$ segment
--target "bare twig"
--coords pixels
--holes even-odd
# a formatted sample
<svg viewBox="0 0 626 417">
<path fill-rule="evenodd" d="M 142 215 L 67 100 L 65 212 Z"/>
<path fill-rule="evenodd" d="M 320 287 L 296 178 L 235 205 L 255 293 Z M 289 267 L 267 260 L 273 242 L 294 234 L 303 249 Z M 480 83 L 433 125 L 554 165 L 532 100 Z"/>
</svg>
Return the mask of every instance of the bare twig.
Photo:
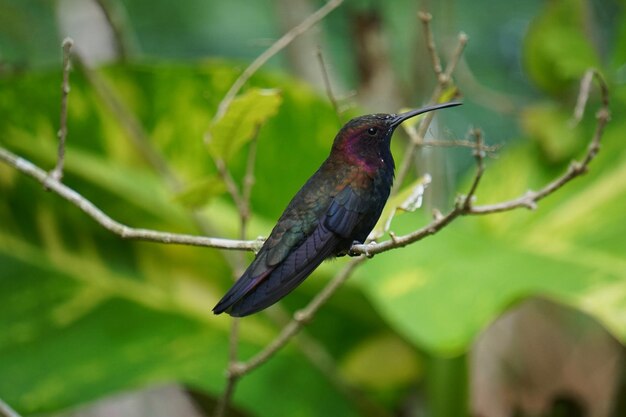
<svg viewBox="0 0 626 417">
<path fill-rule="evenodd" d="M 434 38 L 430 26 L 430 22 L 431 16 L 426 13 L 420 12 L 419 16 L 423 24 L 424 34 L 429 51 L 433 48 L 433 52 L 430 52 L 433 69 L 437 78 L 437 84 L 431 96 L 430 103 L 434 104 L 449 85 L 451 80 L 451 76 L 456 67 L 468 41 L 467 35 L 462 32 L 459 34 L 457 46 L 446 67 L 445 72 L 442 72 L 440 61 L 436 53 L 436 47 L 434 43 Z M 394 188 L 392 190 L 392 195 L 395 195 L 400 189 L 411 168 L 416 149 L 424 142 L 424 137 L 435 115 L 434 111 L 426 114 L 425 114 L 417 130 L 413 130 L 414 134 L 409 131 L 411 139 L 407 145 L 396 179 Z"/>
<path fill-rule="evenodd" d="M 469 40 L 468 35 L 461 31 L 458 36 L 458 40 L 456 49 L 452 54 L 450 59 L 447 65 L 444 73 L 439 76 L 439 83 L 445 88 L 450 81 L 453 73 L 457 67 L 458 64 L 463 54 L 463 52 Z"/>
<path fill-rule="evenodd" d="M 248 156 L 246 165 L 246 169 L 243 180 L 242 189 L 242 198 L 244 205 L 243 209 L 240 214 L 241 218 L 241 239 L 245 239 L 247 236 L 247 230 L 251 212 L 251 208 L 250 206 L 252 190 L 255 182 L 255 174 L 254 174 L 256 159 L 258 144 L 258 128 L 257 130 L 257 134 L 255 134 L 253 140 L 250 142 L 248 150 Z"/>
<path fill-rule="evenodd" d="M 539 201 L 553 193 L 577 177 L 586 173 L 589 165 L 598 153 L 604 129 L 610 119 L 609 98 L 608 88 L 601 74 L 595 69 L 589 70 L 597 81 L 600 88 L 602 105 L 596 115 L 596 128 L 582 161 L 573 161 L 564 174 L 537 191 L 530 191 L 515 199 L 495 204 L 476 206 L 472 205 L 471 199 L 476 190 L 484 169 L 483 164 L 483 156 L 479 151 L 480 135 L 475 136 L 477 140 L 475 157 L 477 161 L 477 171 L 467 196 L 460 200 L 448 214 L 436 216 L 432 222 L 422 228 L 403 236 L 394 236 L 394 238 L 384 242 L 376 244 L 353 245 L 351 249 L 352 253 L 373 255 L 411 244 L 437 232 L 458 217 L 464 215 L 480 215 L 513 210 L 519 208 L 535 209 Z M 589 96 L 590 88 L 581 88 L 581 94 Z M 583 80 L 587 80 L 590 75 L 586 75 Z M 578 100 L 587 101 L 587 97 Z M 583 87 L 587 86 L 583 82 Z"/>
<path fill-rule="evenodd" d="M 21 417 L 17 412 L 13 410 L 10 406 L 1 399 L 0 400 L 0 416 L 3 417 Z"/>
<path fill-rule="evenodd" d="M 223 159 L 215 159 L 214 161 L 217 169 L 220 176 L 224 182 L 226 189 L 231 197 L 237 208 L 240 213 L 243 209 L 243 205 L 244 205 L 239 187 L 230 173 Z"/>
<path fill-rule="evenodd" d="M 590 68 L 585 74 L 581 81 L 580 85 L 580 89 L 578 98 L 574 113 L 574 119 L 575 123 L 579 123 L 582 119 L 590 93 L 591 86 L 595 75 L 596 75 L 596 71 Z"/>
<path fill-rule="evenodd" d="M 154 147 L 153 142 L 141 123 L 124 102 L 119 95 L 99 73 L 88 67 L 79 54 L 75 57 L 78 65 L 87 80 L 97 93 L 103 103 L 114 116 L 126 134 L 130 142 L 138 153 L 157 174 L 163 178 L 169 189 L 175 193 L 180 191 L 183 183 L 160 152 Z M 191 212 L 190 217 L 201 233 L 208 237 L 213 234 L 212 228 L 205 218 L 196 212 Z M 236 254 L 224 253 L 225 260 L 235 269 L 237 263 Z M 259 242 L 257 248 L 252 250 L 258 250 L 263 242 Z M 171 243 L 182 243 L 174 239 Z M 233 241 L 222 239 L 229 244 Z M 195 240 L 191 244 L 196 244 Z"/>
<path fill-rule="evenodd" d="M 219 399 L 214 413 L 214 417 L 221 417 L 225 415 L 227 407 L 231 400 L 240 376 L 235 369 L 237 365 L 239 336 L 239 318 L 233 318 L 232 320 L 231 329 L 229 337 L 229 351 L 226 387 L 223 394 Z"/>
<path fill-rule="evenodd" d="M 578 103 L 586 103 L 590 92 L 589 84 L 594 77 L 597 81 L 600 88 L 602 105 L 596 114 L 597 121 L 595 130 L 582 161 L 572 161 L 567 170 L 562 176 L 556 179 L 538 191 L 529 191 L 524 195 L 516 199 L 502 203 L 473 207 L 470 214 L 487 214 L 496 212 L 507 211 L 515 208 L 522 207 L 534 209 L 539 201 L 544 198 L 553 193 L 575 178 L 586 173 L 589 165 L 595 157 L 600 149 L 600 143 L 605 126 L 610 120 L 609 98 L 608 87 L 605 81 L 599 72 L 594 69 L 590 69 L 586 73 L 581 84 L 581 89 Z M 584 112 L 584 105 L 582 109 L 577 105 L 576 113 L 582 115 Z"/>
<path fill-rule="evenodd" d="M 362 256 L 353 259 L 348 263 L 340 273 L 336 275 L 312 301 L 303 309 L 295 313 L 292 321 L 284 327 L 279 335 L 259 353 L 246 362 L 239 363 L 233 370 L 240 376 L 247 374 L 264 363 L 289 342 L 289 340 L 299 332 L 304 325 L 308 323 L 319 309 L 351 275 L 357 266 L 364 262 L 366 258 Z"/>
<path fill-rule="evenodd" d="M 240 378 L 254 370 L 268 361 L 294 337 L 298 334 L 328 300 L 346 281 L 358 266 L 364 262 L 366 258 L 362 256 L 353 259 L 344 267 L 304 309 L 295 313 L 293 319 L 283 327 L 279 335 L 259 353 L 247 361 L 233 364 L 229 367 L 229 376 L 234 373 L 236 378 Z M 389 415 L 385 410 L 358 394 L 335 375 L 332 379 L 359 407 L 363 409 L 364 415 L 385 416 Z M 309 357 L 313 356 L 319 359 L 315 362 L 323 371 L 329 372 L 328 356 L 326 352 L 311 352 L 311 345 L 306 341 L 308 348 L 302 351 Z M 325 366 L 319 366 L 319 361 L 320 353 L 322 357 L 321 361 L 326 362 Z"/>
<path fill-rule="evenodd" d="M 326 4 L 303 20 L 300 24 L 291 29 L 260 55 L 246 68 L 233 84 L 223 98 L 218 107 L 214 120 L 220 119 L 224 114 L 239 91 L 253 74 L 260 68 L 272 57 L 291 43 L 296 38 L 307 31 L 340 5 L 344 0 L 329 0 Z"/>
<path fill-rule="evenodd" d="M 54 169 L 50 173 L 51 178 L 60 181 L 63 176 L 63 172 L 65 156 L 65 152 L 67 132 L 67 122 L 68 98 L 70 90 L 69 77 L 71 66 L 71 49 L 73 45 L 73 40 L 67 36 L 62 43 L 63 55 L 62 84 L 61 88 L 62 94 L 61 99 L 60 126 L 57 135 L 59 140 L 58 147 L 57 163 Z"/>
<path fill-rule="evenodd" d="M 443 73 L 441 62 L 438 56 L 433 34 L 430 24 L 432 17 L 430 13 L 422 11 L 418 11 L 418 16 L 422 24 L 426 46 L 428 52 L 430 57 L 433 69 L 438 80 Z"/>
<path fill-rule="evenodd" d="M 414 125 L 408 124 L 403 124 L 402 126 L 409 136 L 410 139 L 415 143 L 417 147 L 445 147 L 443 148 L 456 147 L 469 148 L 476 149 L 476 143 L 477 142 L 465 139 L 450 140 L 438 139 L 431 139 L 427 140 L 419 135 Z M 489 154 L 494 153 L 500 149 L 500 145 L 487 145 L 483 143 L 479 149 Z"/>
<path fill-rule="evenodd" d="M 128 25 L 124 19 L 125 15 L 121 13 L 119 3 L 116 8 L 109 0 L 96 0 L 95 3 L 101 10 L 113 34 L 115 42 L 116 49 L 120 59 L 124 61 L 128 59 L 134 49 L 134 44 L 129 35 L 130 25 Z"/>
<path fill-rule="evenodd" d="M 476 145 L 474 142 L 467 140 L 425 140 L 419 145 L 425 147 L 441 147 L 448 148 L 452 147 L 471 148 L 475 149 Z M 487 145 L 483 143 L 480 147 L 480 150 L 488 154 L 492 154 L 496 152 L 500 149 L 500 145 Z"/>
<path fill-rule="evenodd" d="M 172 244 L 178 244 L 226 249 L 255 251 L 259 249 L 263 242 L 256 240 L 237 240 L 181 234 L 162 232 L 152 230 L 129 227 L 111 218 L 91 202 L 77 192 L 58 181 L 48 176 L 46 172 L 29 161 L 18 156 L 4 148 L 0 147 L 0 160 L 13 167 L 24 174 L 34 179 L 67 201 L 76 206 L 88 215 L 104 228 L 125 239 L 141 240 Z"/>
<path fill-rule="evenodd" d="M 215 160 L 219 172 L 226 184 L 227 189 L 238 209 L 240 220 L 240 238 L 245 239 L 247 235 L 247 227 L 250 215 L 250 201 L 252 189 L 254 182 L 254 172 L 258 141 L 257 139 L 260 127 L 258 125 L 256 131 L 248 149 L 248 155 L 246 167 L 242 185 L 240 190 L 232 177 L 223 160 Z M 227 407 L 230 403 L 240 376 L 236 371 L 238 360 L 239 328 L 239 318 L 233 317 L 231 323 L 231 331 L 229 337 L 229 353 L 226 386 L 224 391 L 217 404 L 214 417 L 220 417 L 225 416 Z M 245 266 L 243 256 L 240 256 L 237 260 L 234 270 L 234 279 L 236 279 L 243 273 Z"/>
<path fill-rule="evenodd" d="M 460 198 L 458 203 L 464 212 L 471 211 L 474 197 L 479 184 L 484 172 L 484 162 L 485 154 L 482 149 L 483 143 L 482 132 L 478 129 L 474 129 L 472 133 L 475 139 L 474 157 L 476 162 L 477 168 L 473 181 L 466 196 Z"/>
<path fill-rule="evenodd" d="M 339 108 L 338 103 L 333 93 L 329 75 L 327 69 L 321 48 L 318 45 L 317 52 L 317 58 L 320 65 L 320 70 L 321 70 L 326 93 L 329 100 L 334 110 L 340 125 L 342 122 L 341 117 L 341 113 Z"/>
</svg>

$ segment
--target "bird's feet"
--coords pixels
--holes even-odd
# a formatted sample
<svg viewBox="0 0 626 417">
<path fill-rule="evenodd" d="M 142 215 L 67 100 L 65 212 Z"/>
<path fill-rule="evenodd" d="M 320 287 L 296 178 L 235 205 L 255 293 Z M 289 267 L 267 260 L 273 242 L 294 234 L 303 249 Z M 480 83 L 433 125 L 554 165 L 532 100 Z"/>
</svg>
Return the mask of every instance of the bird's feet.
<svg viewBox="0 0 626 417">
<path fill-rule="evenodd" d="M 376 241 L 370 241 L 364 245 L 365 248 L 363 252 L 352 251 L 351 247 L 347 253 L 349 257 L 357 257 L 363 254 L 368 258 L 372 258 L 374 254 L 370 254 L 368 251 L 369 246 L 372 245 L 376 245 Z M 351 246 L 358 245 L 362 245 L 363 243 L 358 241 L 354 241 Z"/>
<path fill-rule="evenodd" d="M 352 247 L 355 245 L 360 245 L 363 243 L 355 240 L 351 243 L 350 247 L 347 248 L 339 252 L 334 256 L 339 257 L 349 256 L 352 257 L 358 256 L 361 254 L 356 252 L 352 251 Z"/>
</svg>

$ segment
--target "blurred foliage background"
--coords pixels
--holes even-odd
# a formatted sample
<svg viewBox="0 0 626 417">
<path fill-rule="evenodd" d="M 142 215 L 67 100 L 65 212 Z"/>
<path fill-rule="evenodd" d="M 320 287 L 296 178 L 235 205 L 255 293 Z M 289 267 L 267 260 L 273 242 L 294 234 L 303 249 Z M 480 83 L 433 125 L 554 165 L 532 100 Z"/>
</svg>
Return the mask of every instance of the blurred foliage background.
<svg viewBox="0 0 626 417">
<path fill-rule="evenodd" d="M 584 150 L 593 131 L 597 94 L 592 95 L 585 119 L 575 127 L 570 122 L 581 76 L 588 67 L 597 67 L 609 82 L 613 117 L 605 132 L 602 150 L 589 173 L 540 203 L 538 210 L 460 219 L 437 235 L 410 247 L 382 254 L 367 262 L 318 314 L 302 337 L 240 382 L 235 395 L 232 416 L 625 416 L 626 408 L 624 345 L 626 341 L 626 116 L 626 3 L 621 0 L 479 1 L 346 0 L 338 10 L 268 63 L 245 87 L 278 90 L 281 99 L 258 104 L 275 115 L 260 129 L 250 237 L 266 236 L 288 201 L 325 157 L 340 124 L 324 92 L 317 48 L 323 52 L 333 89 L 345 111 L 342 120 L 363 112 L 393 112 L 425 103 L 435 84 L 416 11 L 429 10 L 443 62 L 451 55 L 461 29 L 471 38 L 455 77 L 466 103 L 459 111 L 441 112 L 430 132 L 439 139 L 464 138 L 469 126 L 481 126 L 489 143 L 503 144 L 498 157 L 489 160 L 484 180 L 477 194 L 479 203 L 498 202 L 538 188 L 563 171 Z M 61 38 L 71 35 L 84 64 L 75 63 L 71 81 L 65 182 L 116 219 L 134 227 L 236 238 L 238 217 L 202 140 L 219 102 L 242 69 L 277 38 L 324 3 L 318 0 L 201 1 L 73 0 L 0 0 L 0 144 L 47 169 L 54 166 L 60 102 Z M 228 254 L 219 250 L 124 241 L 103 230 L 81 212 L 5 165 L 0 163 L 0 397 L 24 415 L 208 416 L 225 383 L 230 318 L 211 314 L 210 309 L 233 281 Z M 423 211 L 394 219 L 393 231 L 407 232 L 427 223 L 431 209 L 447 210 L 473 174 L 473 158 L 467 149 L 423 149 L 416 158 L 415 177 L 428 172 L 433 178 Z M 241 321 L 241 358 L 247 358 L 266 345 L 281 328 L 268 314 L 259 314 Z M 303 307 L 347 260 L 328 262 L 281 304 L 290 311 Z M 303 354 L 309 339 L 322 349 L 327 368 Z M 243 175 L 246 152 L 237 152 L 227 161 L 237 179 Z M 406 137 L 396 134 L 393 152 L 399 162 Z"/>
</svg>

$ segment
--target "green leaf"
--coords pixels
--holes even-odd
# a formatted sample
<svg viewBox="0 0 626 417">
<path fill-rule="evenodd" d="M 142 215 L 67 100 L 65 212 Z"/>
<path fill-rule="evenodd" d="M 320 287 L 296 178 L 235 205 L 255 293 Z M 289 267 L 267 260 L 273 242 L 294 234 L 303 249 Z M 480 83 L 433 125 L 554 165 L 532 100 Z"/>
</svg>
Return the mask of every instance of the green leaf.
<svg viewBox="0 0 626 417">
<path fill-rule="evenodd" d="M 278 90 L 252 88 L 234 99 L 228 108 L 226 114 L 211 125 L 208 132 L 208 150 L 214 158 L 228 161 L 247 143 L 255 137 L 257 130 L 270 118 L 276 114 L 282 101 L 281 95 Z"/>
<path fill-rule="evenodd" d="M 349 381 L 367 388 L 391 390 L 410 383 L 414 383 L 422 371 L 422 366 L 413 348 L 408 345 L 395 335 L 389 334 L 382 334 L 366 340 L 358 345 L 343 359 L 341 367 L 344 374 Z"/>
<path fill-rule="evenodd" d="M 555 94 L 560 93 L 574 82 L 580 79 L 586 70 L 591 67 L 598 67 L 599 63 L 598 55 L 594 49 L 589 36 L 586 32 L 585 18 L 588 4 L 582 0 L 556 0 L 545 4 L 543 13 L 534 19 L 527 33 L 524 46 L 524 59 L 528 73 L 533 81 L 541 88 L 548 92 Z"/>
<path fill-rule="evenodd" d="M 538 143 L 546 158 L 553 163 L 561 163 L 574 157 L 580 149 L 583 142 L 580 131 L 572 126 L 572 115 L 567 113 L 552 105 L 548 104 L 538 104 L 526 108 L 521 114 L 521 123 L 524 130 L 528 136 Z"/>
<path fill-rule="evenodd" d="M 77 208 L 11 168 L 0 163 L 0 373 L 0 397 L 24 414 L 55 411 L 117 392 L 170 380 L 190 385 L 216 397 L 224 391 L 230 321 L 227 316 L 214 316 L 209 310 L 232 284 L 232 271 L 222 252 L 211 249 L 126 241 L 106 231 Z M 72 90 L 69 102 L 69 131 L 64 182 L 92 201 L 108 215 L 131 226 L 199 234 L 195 217 L 199 215 L 214 236 L 235 237 L 238 215 L 228 200 L 214 199 L 194 215 L 171 198 L 173 188 L 153 169 L 127 132 L 77 70 L 72 76 Z M 188 198 L 200 200 L 203 188 L 215 174 L 201 137 L 210 113 L 206 97 L 221 97 L 225 75 L 237 76 L 237 67 L 222 62 L 200 66 L 118 67 L 105 69 L 113 90 L 145 128 L 149 142 L 144 144 L 162 155 L 181 182 L 191 184 Z M 288 104 L 266 125 L 258 162 L 259 172 L 252 207 L 263 207 L 252 217 L 251 234 L 268 235 L 272 222 L 260 214 L 281 210 L 293 187 L 328 150 L 328 122 L 336 120 L 331 108 L 304 86 L 284 78 L 259 75 L 251 80 L 251 85 L 279 85 Z M 233 405 L 257 416 L 296 415 L 357 415 L 355 404 L 298 350 L 289 347 L 240 382 Z M 59 72 L 0 77 L 0 113 L 7 128 L 0 136 L 1 144 L 46 168 L 55 165 Z M 350 312 L 352 304 L 340 298 L 317 318 L 347 323 L 334 326 L 334 333 L 320 342 L 341 354 L 370 331 L 380 331 L 380 323 L 374 326 Z M 268 344 L 279 330 L 260 314 L 242 322 L 240 337 L 240 358 L 247 359 Z M 292 139 L 287 150 L 280 135 L 285 129 L 305 132 Z M 339 266 L 328 265 L 316 273 L 318 286 Z M 233 157 L 232 174 L 239 179 L 246 159 Z M 310 296 L 307 289 L 293 297 L 301 306 Z M 285 161 L 293 153 L 308 157 Z M 285 397 L 280 401 L 274 401 L 276 391 Z M 284 176 L 286 165 L 294 175 Z"/>
<path fill-rule="evenodd" d="M 214 198 L 222 194 L 226 191 L 226 187 L 222 179 L 215 175 L 198 181 L 197 181 L 185 187 L 182 191 L 175 195 L 174 200 L 188 208 L 199 208 L 205 206 Z"/>
<path fill-rule="evenodd" d="M 540 203 L 537 211 L 519 210 L 490 216 L 461 218 L 436 235 L 415 245 L 378 256 L 358 271 L 356 282 L 363 286 L 369 297 L 393 328 L 418 346 L 438 355 L 455 356 L 466 351 L 478 333 L 514 302 L 530 296 L 542 296 L 577 308 L 588 313 L 599 321 L 622 342 L 626 342 L 626 262 L 624 255 L 626 224 L 623 220 L 623 209 L 626 205 L 626 154 L 621 143 L 623 123 L 607 127 L 602 150 L 591 166 L 589 174 L 574 181 Z M 479 204 L 505 200 L 546 183 L 559 173 L 545 169 L 538 163 L 536 154 L 527 146 L 509 152 L 487 168 L 477 194 Z M 415 220 L 403 215 L 394 227 L 415 229 Z M 424 216 L 422 224 L 431 221 Z"/>
</svg>

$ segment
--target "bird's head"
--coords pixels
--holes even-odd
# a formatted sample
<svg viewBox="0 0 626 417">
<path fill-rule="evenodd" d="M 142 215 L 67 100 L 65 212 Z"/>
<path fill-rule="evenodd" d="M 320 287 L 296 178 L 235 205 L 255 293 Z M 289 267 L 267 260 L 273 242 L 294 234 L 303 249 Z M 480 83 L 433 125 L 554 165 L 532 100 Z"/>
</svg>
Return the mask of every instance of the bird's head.
<svg viewBox="0 0 626 417">
<path fill-rule="evenodd" d="M 448 102 L 413 110 L 399 114 L 373 114 L 361 116 L 351 120 L 344 125 L 335 138 L 333 145 L 332 152 L 353 159 L 376 162 L 390 155 L 390 141 L 394 131 L 401 123 L 408 119 L 427 112 L 443 108 L 458 106 L 462 102 Z"/>
</svg>

